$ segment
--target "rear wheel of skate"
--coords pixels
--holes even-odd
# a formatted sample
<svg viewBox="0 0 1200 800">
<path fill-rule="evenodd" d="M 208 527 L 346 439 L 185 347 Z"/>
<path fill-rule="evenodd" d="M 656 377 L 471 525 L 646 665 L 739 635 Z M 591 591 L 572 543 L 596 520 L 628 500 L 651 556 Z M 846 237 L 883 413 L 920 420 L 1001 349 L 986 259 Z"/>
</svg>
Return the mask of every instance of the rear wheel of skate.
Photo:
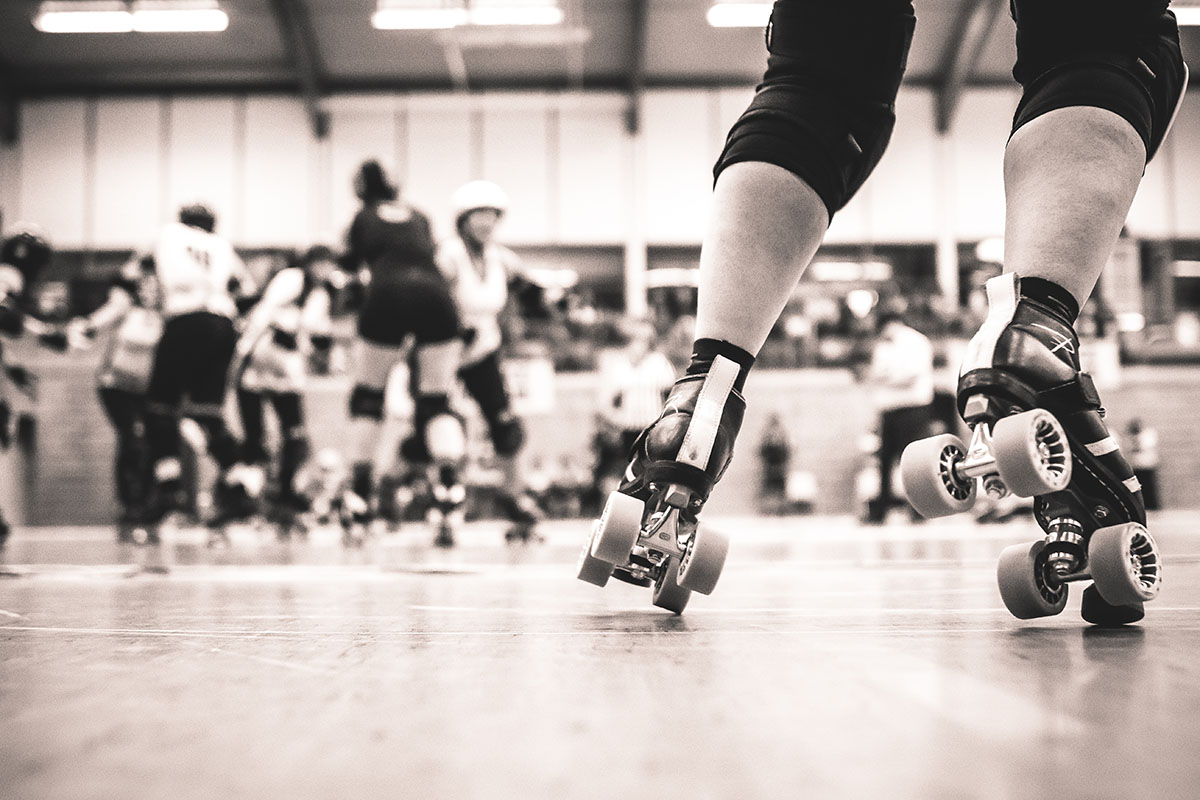
<svg viewBox="0 0 1200 800">
<path fill-rule="evenodd" d="M 1050 585 L 1046 580 L 1046 560 L 1043 554 L 1045 542 L 1039 541 L 1030 544 L 1021 544 L 1008 547 L 1002 551 L 997 568 L 998 585 L 1003 602 L 1012 615 L 1020 619 L 1031 619 L 1056 615 L 1062 611 L 1066 603 L 1068 594 L 1066 584 Z"/>
<path fill-rule="evenodd" d="M 599 587 L 605 587 L 612 574 L 613 568 L 612 564 L 592 556 L 591 551 L 599 523 L 593 523 L 592 532 L 584 546 L 578 560 L 577 569 L 577 579 Z"/>
<path fill-rule="evenodd" d="M 644 508 L 642 501 L 630 496 L 614 491 L 609 497 L 592 540 L 591 554 L 596 558 L 613 564 L 622 565 L 627 563 L 629 555 L 639 536 Z"/>
<path fill-rule="evenodd" d="M 663 566 L 663 571 L 654 586 L 652 597 L 653 605 L 680 615 L 685 608 L 690 597 L 691 591 L 680 585 L 678 573 L 680 560 L 672 556 Z"/>
<path fill-rule="evenodd" d="M 966 447 L 960 438 L 952 434 L 944 434 L 911 442 L 903 451 L 900 461 L 900 473 L 903 490 L 908 501 L 916 511 L 926 518 L 942 517 L 966 511 L 973 505 L 976 495 L 976 485 L 974 479 L 958 477 L 955 468 L 966 456 Z"/>
<path fill-rule="evenodd" d="M 1156 544 L 1146 529 L 1140 524 L 1132 522 L 1098 529 L 1092 535 L 1088 544 L 1088 557 L 1092 579 L 1097 590 L 1106 602 L 1115 606 L 1133 605 L 1154 599 L 1158 594 L 1161 584 L 1161 566 Z"/>
<path fill-rule="evenodd" d="M 722 572 L 728 551 L 729 539 L 724 534 L 699 525 L 691 537 L 679 564 L 678 577 L 680 585 L 689 590 L 708 595 L 714 590 Z"/>
<path fill-rule="evenodd" d="M 1134 604 L 1115 606 L 1109 603 L 1102 597 L 1094 584 L 1085 588 L 1082 595 L 1081 610 L 1081 615 L 1084 620 L 1099 627 L 1118 627 L 1140 621 L 1145 615 L 1144 604 L 1140 602 Z"/>
<path fill-rule="evenodd" d="M 1021 497 L 1034 497 L 1065 489 L 1071 479 L 1072 465 L 1070 449 L 1066 435 L 1061 425 L 1051 413 L 1042 409 L 1034 409 L 997 420 L 992 431 L 992 450 L 1000 478 L 1011 493 Z"/>
</svg>

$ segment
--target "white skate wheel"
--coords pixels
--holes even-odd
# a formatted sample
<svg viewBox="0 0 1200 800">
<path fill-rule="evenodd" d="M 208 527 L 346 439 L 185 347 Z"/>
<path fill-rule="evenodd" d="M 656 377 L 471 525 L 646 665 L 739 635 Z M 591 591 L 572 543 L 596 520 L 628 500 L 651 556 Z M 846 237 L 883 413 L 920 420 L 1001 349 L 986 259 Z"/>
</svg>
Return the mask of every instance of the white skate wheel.
<svg viewBox="0 0 1200 800">
<path fill-rule="evenodd" d="M 900 455 L 900 477 L 903 491 L 908 501 L 918 513 L 927 518 L 947 516 L 969 510 L 976 499 L 976 483 L 974 479 L 958 477 L 953 467 L 965 457 L 966 447 L 960 438 L 952 434 L 943 434 L 911 442 Z"/>
<path fill-rule="evenodd" d="M 679 583 L 686 589 L 708 595 L 714 590 L 722 572 L 729 546 L 729 539 L 724 534 L 702 526 L 698 526 L 690 539 L 684 554 L 680 561 L 678 572 Z"/>
<path fill-rule="evenodd" d="M 615 565 L 625 565 L 630 554 L 639 537 L 644 507 L 642 501 L 619 492 L 612 492 L 609 497 L 592 539 L 591 553 L 593 557 Z"/>
<path fill-rule="evenodd" d="M 1068 596 L 1067 587 L 1064 583 L 1052 588 L 1045 580 L 1045 559 L 1039 558 L 1046 544 L 1040 540 L 1031 544 L 1012 545 L 1002 551 L 997 568 L 998 585 L 1003 602 L 1012 615 L 1020 619 L 1031 619 L 1056 615 L 1064 609 Z"/>
<path fill-rule="evenodd" d="M 1051 413 L 1043 409 L 1034 409 L 997 420 L 992 431 L 992 450 L 999 476 L 1011 493 L 1021 497 L 1035 497 L 1065 489 L 1071 480 L 1072 462 L 1069 444 L 1063 427 Z"/>
<path fill-rule="evenodd" d="M 679 566 L 679 559 L 672 557 L 663 565 L 663 571 L 653 589 L 652 600 L 653 605 L 680 615 L 685 608 L 690 598 L 690 590 L 680 585 L 678 574 Z"/>
<path fill-rule="evenodd" d="M 577 566 L 577 579 L 601 587 L 606 586 L 614 568 L 612 564 L 592 556 L 591 551 L 599 523 L 595 521 L 590 535 L 581 552 Z"/>
<path fill-rule="evenodd" d="M 1114 606 L 1133 605 L 1154 599 L 1161 588 L 1161 564 L 1156 544 L 1146 529 L 1140 524 L 1131 522 L 1098 529 L 1092 535 L 1088 544 L 1088 557 L 1091 575 L 1096 588 L 1104 600 Z"/>
</svg>

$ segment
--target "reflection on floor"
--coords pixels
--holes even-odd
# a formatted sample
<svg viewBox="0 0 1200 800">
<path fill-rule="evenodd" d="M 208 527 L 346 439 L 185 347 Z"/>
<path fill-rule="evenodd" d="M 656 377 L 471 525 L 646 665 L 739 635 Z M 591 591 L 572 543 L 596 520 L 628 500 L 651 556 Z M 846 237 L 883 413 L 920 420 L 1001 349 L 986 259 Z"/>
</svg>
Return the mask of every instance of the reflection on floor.
<svg viewBox="0 0 1200 800">
<path fill-rule="evenodd" d="M 995 558 L 1003 547 L 1036 535 L 1027 521 L 982 527 L 956 520 L 866 528 L 840 518 L 712 518 L 735 540 L 722 581 L 711 597 L 696 597 L 681 618 L 650 607 L 649 591 L 617 583 L 601 590 L 574 580 L 574 561 L 589 527 L 582 521 L 549 524 L 542 545 L 504 546 L 501 526 L 482 523 L 464 529 L 455 550 L 432 549 L 430 531 L 417 525 L 345 550 L 335 530 L 316 530 L 307 541 L 278 542 L 270 531 L 234 529 L 228 548 L 209 549 L 200 530 L 181 530 L 161 548 L 167 575 L 143 572 L 147 550 L 116 547 L 110 529 L 19 530 L 3 552 L 0 591 L 0 780 L 5 798 L 411 797 L 416 798 L 1115 798 L 1196 796 L 1200 766 L 1200 513 L 1171 511 L 1151 518 L 1167 564 L 1164 590 L 1141 625 L 1119 630 L 1090 629 L 1079 619 L 1077 595 L 1060 617 L 1023 623 L 1006 614 L 995 586 Z"/>
</svg>

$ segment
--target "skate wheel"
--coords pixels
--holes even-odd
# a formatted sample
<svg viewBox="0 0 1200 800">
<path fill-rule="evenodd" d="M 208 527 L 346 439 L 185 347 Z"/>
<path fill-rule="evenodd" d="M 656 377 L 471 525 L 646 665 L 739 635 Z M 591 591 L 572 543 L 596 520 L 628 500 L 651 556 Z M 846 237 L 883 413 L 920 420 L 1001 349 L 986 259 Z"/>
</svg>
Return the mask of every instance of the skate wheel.
<svg viewBox="0 0 1200 800">
<path fill-rule="evenodd" d="M 965 458 L 966 448 L 961 439 L 953 434 L 942 434 L 910 443 L 902 453 L 900 461 L 900 478 L 905 496 L 916 511 L 926 518 L 942 517 L 966 511 L 973 505 L 976 495 L 976 481 L 959 477 L 953 467 Z"/>
<path fill-rule="evenodd" d="M 614 569 L 612 564 L 592 556 L 592 548 L 599 522 L 593 523 L 592 531 L 580 554 L 577 565 L 577 579 L 601 587 L 605 587 Z"/>
<path fill-rule="evenodd" d="M 680 615 L 685 608 L 691 595 L 691 591 L 679 584 L 679 559 L 672 557 L 663 566 L 663 570 L 653 589 L 652 598 L 653 605 Z"/>
<path fill-rule="evenodd" d="M 714 590 L 723 569 L 729 546 L 729 539 L 724 534 L 699 525 L 692 535 L 679 564 L 678 573 L 679 583 L 686 589 L 708 595 Z"/>
<path fill-rule="evenodd" d="M 1062 611 L 1066 603 L 1068 594 L 1066 583 L 1052 588 L 1045 580 L 1045 559 L 1042 554 L 1046 544 L 1042 541 L 1009 546 L 1002 551 L 997 568 L 998 585 L 1003 602 L 1012 615 L 1020 619 L 1031 619 L 1056 615 Z"/>
<path fill-rule="evenodd" d="M 614 491 L 609 497 L 592 539 L 591 553 L 594 557 L 612 564 L 621 565 L 625 564 L 639 536 L 644 508 L 642 501 L 630 496 Z"/>
<path fill-rule="evenodd" d="M 1081 615 L 1084 620 L 1099 627 L 1113 628 L 1137 622 L 1144 618 L 1145 614 L 1143 603 L 1115 606 L 1108 603 L 1100 594 L 1094 584 L 1085 588 L 1082 596 L 1081 609 Z"/>
<path fill-rule="evenodd" d="M 1146 529 L 1140 524 L 1132 522 L 1098 529 L 1092 535 L 1088 544 L 1088 556 L 1091 574 L 1095 587 L 1105 601 L 1114 606 L 1134 605 L 1156 598 L 1161 585 L 1161 565 L 1156 544 Z"/>
<path fill-rule="evenodd" d="M 1051 413 L 1042 409 L 1035 409 L 998 419 L 992 430 L 992 449 L 1000 478 L 1011 493 L 1021 497 L 1034 497 L 1066 489 L 1071 477 L 1072 462 L 1069 444 L 1063 427 Z"/>
</svg>

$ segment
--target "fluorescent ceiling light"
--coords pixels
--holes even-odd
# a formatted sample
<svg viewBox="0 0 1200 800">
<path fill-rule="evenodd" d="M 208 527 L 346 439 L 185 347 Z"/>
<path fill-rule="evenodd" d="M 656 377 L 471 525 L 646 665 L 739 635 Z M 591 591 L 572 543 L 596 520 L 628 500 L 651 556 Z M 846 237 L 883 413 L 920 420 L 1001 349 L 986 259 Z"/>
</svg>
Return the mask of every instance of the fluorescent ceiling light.
<svg viewBox="0 0 1200 800">
<path fill-rule="evenodd" d="M 558 25 L 564 20 L 563 10 L 553 3 L 515 3 L 510 5 L 494 4 L 485 5 L 473 4 L 470 10 L 469 24 L 480 25 Z"/>
<path fill-rule="evenodd" d="M 141 32 L 215 32 L 224 31 L 228 26 L 228 15 L 214 2 L 173 2 L 169 0 L 143 0 L 132 4 L 134 30 Z"/>
<path fill-rule="evenodd" d="M 228 25 L 228 17 L 215 0 L 137 0 L 131 3 L 120 0 L 89 0 L 84 2 L 43 1 L 34 20 L 35 27 L 46 33 L 105 33 L 148 32 L 212 32 L 225 30 Z"/>
<path fill-rule="evenodd" d="M 762 28 L 766 26 L 770 16 L 772 4 L 755 2 L 718 2 L 709 8 L 706 17 L 711 27 L 755 27 Z"/>
<path fill-rule="evenodd" d="M 46 2 L 41 4 L 34 20 L 35 27 L 42 32 L 51 33 L 114 33 L 129 32 L 133 30 L 132 16 L 126 3 L 118 2 Z"/>
<path fill-rule="evenodd" d="M 1179 26 L 1200 26 L 1200 6 L 1186 6 L 1172 5 L 1170 9 L 1175 15 Z"/>
<path fill-rule="evenodd" d="M 536 26 L 557 25 L 563 22 L 564 13 L 555 0 L 379 0 L 376 11 L 372 14 L 372 24 L 376 29 L 393 30 L 419 30 L 448 29 L 463 26 Z"/>
<path fill-rule="evenodd" d="M 377 9 L 372 16 L 372 25 L 378 30 L 428 30 L 453 28 L 467 22 L 467 13 L 465 8 L 389 8 Z"/>
</svg>

